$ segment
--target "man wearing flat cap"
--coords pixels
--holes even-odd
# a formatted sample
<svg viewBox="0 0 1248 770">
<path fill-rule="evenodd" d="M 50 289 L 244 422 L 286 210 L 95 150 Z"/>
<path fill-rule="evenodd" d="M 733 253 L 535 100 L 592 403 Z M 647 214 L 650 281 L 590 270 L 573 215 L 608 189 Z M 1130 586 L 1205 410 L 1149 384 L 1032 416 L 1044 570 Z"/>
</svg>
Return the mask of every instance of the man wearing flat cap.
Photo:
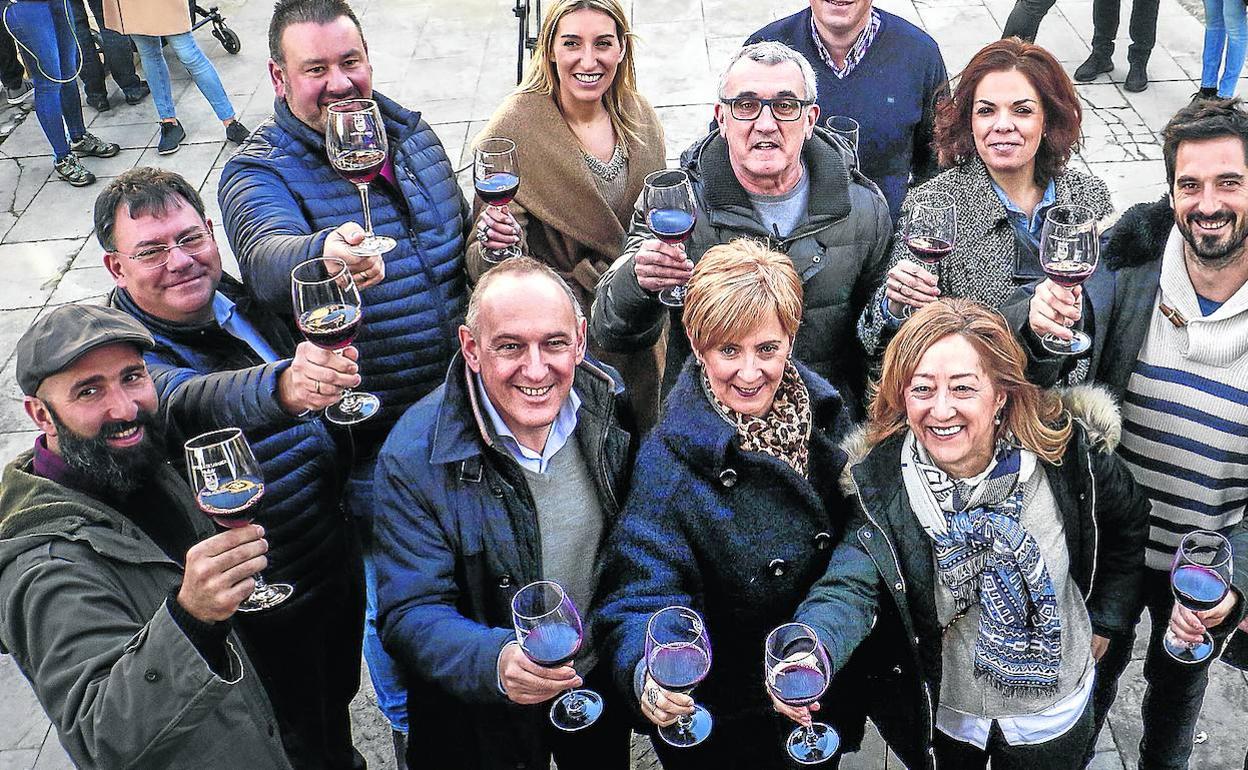
<svg viewBox="0 0 1248 770">
<path fill-rule="evenodd" d="M 141 355 L 155 343 L 143 326 L 120 310 L 71 304 L 42 315 L 17 343 L 16 372 L 26 411 L 41 432 L 34 447 L 6 466 L 0 479 L 0 644 L 29 680 L 75 765 L 83 767 L 205 768 L 209 767 L 290 768 L 269 700 L 229 621 L 255 585 L 251 576 L 266 567 L 264 531 L 254 524 L 215 535 L 208 519 L 195 508 L 192 494 L 176 470 L 165 463 L 156 392 Z"/>
</svg>

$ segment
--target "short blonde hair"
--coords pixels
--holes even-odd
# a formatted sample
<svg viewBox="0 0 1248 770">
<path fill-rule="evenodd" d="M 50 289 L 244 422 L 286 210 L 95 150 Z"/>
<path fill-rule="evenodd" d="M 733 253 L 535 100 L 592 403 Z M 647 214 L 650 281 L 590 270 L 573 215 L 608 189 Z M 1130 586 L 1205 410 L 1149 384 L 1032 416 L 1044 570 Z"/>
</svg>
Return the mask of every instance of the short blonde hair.
<svg viewBox="0 0 1248 770">
<path fill-rule="evenodd" d="M 770 313 L 775 313 L 783 330 L 791 340 L 795 337 L 802 318 L 803 292 L 801 281 L 788 257 L 770 250 L 760 243 L 749 238 L 741 238 L 708 250 L 696 264 L 685 295 L 683 321 L 687 335 L 694 350 L 700 352 L 749 332 Z"/>
</svg>

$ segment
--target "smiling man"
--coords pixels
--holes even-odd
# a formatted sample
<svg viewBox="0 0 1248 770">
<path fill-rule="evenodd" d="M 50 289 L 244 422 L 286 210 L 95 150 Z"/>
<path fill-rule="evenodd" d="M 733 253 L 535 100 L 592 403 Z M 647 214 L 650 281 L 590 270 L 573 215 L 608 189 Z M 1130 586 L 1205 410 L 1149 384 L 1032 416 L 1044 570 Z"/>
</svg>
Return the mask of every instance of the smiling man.
<svg viewBox="0 0 1248 770">
<path fill-rule="evenodd" d="M 885 200 L 872 182 L 848 170 L 835 140 L 817 125 L 820 115 L 814 69 L 799 53 L 781 43 L 767 42 L 746 46 L 735 55 L 720 79 L 715 129 L 683 153 L 680 166 L 689 174 L 698 213 L 692 234 L 683 246 L 666 245 L 648 227 L 644 196 L 638 200 L 623 254 L 600 283 L 592 311 L 592 335 L 605 350 L 626 352 L 643 349 L 661 336 L 669 314 L 657 296 L 661 289 L 685 284 L 697 260 L 711 247 L 743 236 L 754 238 L 789 256 L 803 282 L 805 319 L 794 344 L 796 357 L 834 384 L 856 416 L 861 416 L 860 400 L 865 392 L 865 354 L 856 338 L 855 325 L 862 310 L 882 280 L 893 228 Z M 663 386 L 664 393 L 670 390 L 690 350 L 678 308 L 673 310 Z"/>
<path fill-rule="evenodd" d="M 585 623 L 585 638 L 568 664 L 546 668 L 528 659 L 516 641 L 511 603 L 519 588 L 539 579 L 558 582 L 583 618 L 589 618 L 598 577 L 599 552 L 626 495 L 634 445 L 619 416 L 624 407 L 617 375 L 585 360 L 586 324 L 570 287 L 549 267 L 528 257 L 515 257 L 491 269 L 478 283 L 459 333 L 460 348 L 443 385 L 407 412 L 383 447 L 377 473 L 377 531 L 380 614 L 383 639 L 411 680 L 426 686 L 408 702 L 412 730 L 408 766 L 496 770 L 549 767 L 552 753 L 561 769 L 625 770 L 629 767 L 628 712 L 610 690 L 610 676 Z M 551 700 L 586 681 L 608 704 L 598 721 L 576 733 L 560 731 L 551 722 Z"/>
<path fill-rule="evenodd" d="M 1152 625 L 1144 673 L 1148 684 L 1142 707 L 1141 768 L 1186 768 L 1192 751 L 1194 731 L 1208 676 L 1208 665 L 1178 662 L 1161 648 L 1168 621 L 1181 625 L 1190 639 L 1192 630 L 1208 628 L 1216 640 L 1222 641 L 1244 614 L 1243 594 L 1248 591 L 1248 532 L 1243 481 L 1248 475 L 1243 436 L 1248 435 L 1248 115 L 1237 101 L 1202 101 L 1181 109 L 1164 129 L 1163 151 L 1170 191 L 1167 199 L 1130 208 L 1109 234 L 1101 273 L 1085 286 L 1082 305 L 1094 343 L 1088 377 L 1106 384 L 1120 400 L 1124 421 L 1120 454 L 1152 501 L 1144 597 Z M 1235 559 L 1234 588 L 1216 608 L 1195 615 L 1175 606 L 1168 575 L 1182 537 L 1196 529 L 1218 531 L 1231 538 Z M 1036 337 L 1050 332 L 1064 336 L 1082 308 L 1074 293 L 1045 280 L 1029 301 L 1021 295 L 1007 312 L 1031 344 L 1032 376 L 1047 385 L 1072 364 L 1044 352 Z M 1109 650 L 1099 663 L 1095 699 L 1097 726 L 1101 725 L 1116 693 L 1116 682 L 1129 660 L 1134 639 L 1132 632 L 1112 639 Z M 1146 607 L 1137 607 L 1132 617 L 1137 619 Z"/>
</svg>

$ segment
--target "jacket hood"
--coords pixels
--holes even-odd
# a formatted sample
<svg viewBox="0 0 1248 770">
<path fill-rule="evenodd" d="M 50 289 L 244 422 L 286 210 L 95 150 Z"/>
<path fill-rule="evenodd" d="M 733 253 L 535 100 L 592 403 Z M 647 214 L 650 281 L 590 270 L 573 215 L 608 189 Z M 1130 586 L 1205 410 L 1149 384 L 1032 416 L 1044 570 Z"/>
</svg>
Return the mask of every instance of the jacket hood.
<svg viewBox="0 0 1248 770">
<path fill-rule="evenodd" d="M 1164 250 L 1169 234 L 1175 225 L 1174 214 L 1168 194 L 1155 202 L 1136 204 L 1124 212 L 1107 234 L 1108 240 L 1105 250 L 1105 265 L 1112 270 L 1144 264 L 1159 259 Z"/>
<path fill-rule="evenodd" d="M 1104 386 L 1085 384 L 1066 388 L 1055 389 L 1071 418 L 1083 428 L 1090 446 L 1105 455 L 1115 451 L 1121 439 L 1122 419 L 1120 409 L 1111 392 Z M 866 423 L 855 427 L 841 442 L 841 448 L 848 458 L 839 480 L 843 493 L 850 497 L 854 494 L 855 486 L 851 468 L 864 460 L 874 447 L 868 441 Z"/>
</svg>

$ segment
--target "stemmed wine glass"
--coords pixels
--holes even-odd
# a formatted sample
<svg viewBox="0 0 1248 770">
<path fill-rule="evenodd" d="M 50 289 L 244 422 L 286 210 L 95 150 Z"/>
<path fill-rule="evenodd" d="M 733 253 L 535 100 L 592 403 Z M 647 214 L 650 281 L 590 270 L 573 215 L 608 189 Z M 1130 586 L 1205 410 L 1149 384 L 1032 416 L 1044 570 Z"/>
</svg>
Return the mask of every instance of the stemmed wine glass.
<svg viewBox="0 0 1248 770">
<path fill-rule="evenodd" d="M 651 679 L 661 687 L 671 692 L 685 694 L 691 692 L 709 673 L 711 662 L 711 648 L 704 621 L 696 611 L 684 606 L 669 606 L 653 614 L 648 622 L 645 652 L 647 671 Z M 670 745 L 681 747 L 693 746 L 705 740 L 711 732 L 713 721 L 708 711 L 695 703 L 693 714 L 680 716 L 674 724 L 658 728 L 658 735 Z"/>
<path fill-rule="evenodd" d="M 831 679 L 831 667 L 825 650 L 813 629 L 803 623 L 788 623 L 778 627 L 769 634 L 765 643 L 765 681 L 769 692 L 782 702 L 795 707 L 807 706 L 816 702 L 826 691 Z M 839 734 L 829 725 L 816 722 L 809 726 L 800 726 L 791 733 L 786 742 L 786 748 L 790 756 L 799 764 L 816 764 L 827 760 L 835 754 L 840 744 Z"/>
<path fill-rule="evenodd" d="M 944 191 L 930 191 L 915 195 L 908 208 L 904 226 L 904 239 L 907 247 L 913 257 L 930 272 L 939 277 L 939 263 L 952 252 L 956 244 L 957 232 L 957 213 L 953 196 Z M 908 318 L 914 311 L 914 305 L 906 305 L 902 313 Z"/>
<path fill-rule="evenodd" d="M 369 203 L 369 184 L 380 173 L 388 155 L 388 142 L 382 117 L 376 102 L 370 99 L 347 99 L 328 105 L 325 133 L 326 150 L 331 164 L 339 174 L 356 186 L 360 195 L 363 210 L 365 237 L 361 243 L 350 248 L 358 257 L 383 254 L 393 249 L 397 243 L 394 239 L 374 234 Z"/>
<path fill-rule="evenodd" d="M 558 583 L 544 580 L 531 583 L 520 589 L 512 599 L 512 616 L 517 639 L 525 656 L 542 667 L 557 668 L 571 662 L 579 651 L 583 640 L 582 622 L 572 600 Z M 554 701 L 550 713 L 550 719 L 557 728 L 570 732 L 580 730 L 593 724 L 602 714 L 604 707 L 603 697 L 591 689 L 575 689 L 566 692 Z"/>
<path fill-rule="evenodd" d="M 644 202 L 647 225 L 656 238 L 669 245 L 681 245 L 688 239 L 696 221 L 696 207 L 688 174 L 682 169 L 668 170 L 664 169 L 652 173 L 644 179 Z M 685 285 L 665 288 L 659 292 L 658 298 L 661 303 L 670 307 L 682 307 L 684 301 Z"/>
<path fill-rule="evenodd" d="M 1217 607 L 1227 595 L 1232 577 L 1232 553 L 1230 543 L 1219 533 L 1206 530 L 1196 530 L 1183 537 L 1177 550 L 1171 571 L 1171 587 L 1177 602 L 1185 608 L 1193 612 L 1207 611 Z M 1206 630 L 1200 643 L 1188 643 L 1175 638 L 1168 629 L 1162 644 L 1173 659 L 1186 664 L 1201 663 L 1210 657 L 1214 649 L 1214 641 Z"/>
<path fill-rule="evenodd" d="M 226 428 L 202 434 L 188 440 L 184 446 L 188 477 L 195 496 L 197 506 L 223 528 L 238 528 L 252 524 L 254 509 L 264 493 L 264 483 L 259 464 L 241 430 L 237 428 Z M 255 590 L 237 606 L 239 612 L 255 612 L 278 606 L 293 594 L 293 586 L 286 584 L 268 584 L 261 573 L 255 573 Z"/>
<path fill-rule="evenodd" d="M 860 124 L 852 117 L 836 115 L 828 118 L 825 123 L 826 127 L 838 140 L 842 142 L 845 149 L 849 152 L 855 169 L 859 164 L 859 157 L 858 153 Z"/>
<path fill-rule="evenodd" d="M 308 341 L 321 348 L 339 355 L 353 342 L 362 320 L 362 305 L 358 290 L 344 261 L 336 258 L 315 258 L 296 265 L 291 274 L 292 299 L 297 325 Z M 339 401 L 325 410 L 326 418 L 337 425 L 351 425 L 370 418 L 380 409 L 380 399 L 371 393 L 345 389 Z"/>
<path fill-rule="evenodd" d="M 479 143 L 474 154 L 474 187 L 479 197 L 489 206 L 504 210 L 517 194 L 520 183 L 519 169 L 515 142 L 505 138 L 486 138 Z M 519 247 L 515 244 L 499 250 L 482 249 L 483 260 L 495 265 L 504 259 L 521 255 Z"/>
<path fill-rule="evenodd" d="M 1041 266 L 1047 276 L 1056 283 L 1069 289 L 1081 285 L 1095 272 L 1099 257 L 1099 241 L 1096 217 L 1091 209 L 1075 204 L 1059 204 L 1051 207 L 1047 212 L 1041 233 L 1040 252 Z M 1046 350 L 1059 355 L 1080 355 L 1090 350 L 1093 341 L 1081 328 L 1082 322 L 1072 330 L 1072 338 L 1066 341 L 1050 333 L 1043 336 L 1040 341 Z"/>
</svg>

